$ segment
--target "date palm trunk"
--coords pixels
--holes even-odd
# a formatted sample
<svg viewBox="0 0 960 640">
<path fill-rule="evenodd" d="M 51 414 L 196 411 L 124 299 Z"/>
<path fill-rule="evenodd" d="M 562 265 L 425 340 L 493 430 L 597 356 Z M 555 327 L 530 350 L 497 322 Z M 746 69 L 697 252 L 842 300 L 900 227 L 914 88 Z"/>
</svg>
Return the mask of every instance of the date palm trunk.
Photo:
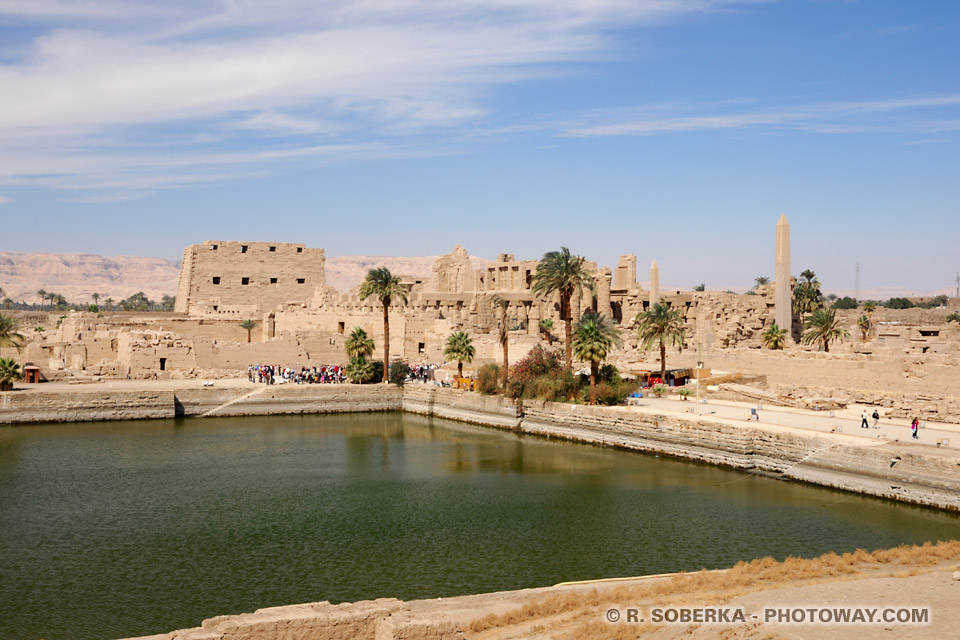
<svg viewBox="0 0 960 640">
<path fill-rule="evenodd" d="M 389 359 L 389 301 L 384 301 L 383 306 L 384 343 L 384 364 L 383 369 L 382 382 L 386 384 L 388 381 Z"/>
<path fill-rule="evenodd" d="M 561 298 L 561 311 L 564 317 L 565 331 L 565 362 L 567 370 L 572 372 L 572 320 L 570 316 L 570 293 L 564 293 Z"/>
<path fill-rule="evenodd" d="M 597 361 L 591 360 L 590 383 L 590 404 L 595 406 L 596 402 L 596 381 L 598 365 Z"/>
<path fill-rule="evenodd" d="M 665 343 L 661 337 L 660 344 L 661 368 L 661 383 L 666 384 L 665 376 L 666 372 L 666 368 L 665 364 L 666 358 L 666 350 Z"/>
</svg>

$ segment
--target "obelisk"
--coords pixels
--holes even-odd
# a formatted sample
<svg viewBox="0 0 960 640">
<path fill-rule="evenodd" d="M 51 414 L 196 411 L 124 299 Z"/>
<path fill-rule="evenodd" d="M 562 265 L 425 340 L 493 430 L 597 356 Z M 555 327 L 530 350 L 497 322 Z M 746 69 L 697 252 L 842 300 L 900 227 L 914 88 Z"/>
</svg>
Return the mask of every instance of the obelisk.
<svg viewBox="0 0 960 640">
<path fill-rule="evenodd" d="M 776 252 L 775 275 L 775 321 L 779 329 L 786 329 L 788 338 L 792 337 L 792 300 L 790 258 L 790 235 L 789 224 L 784 214 L 782 214 L 776 226 Z"/>
<path fill-rule="evenodd" d="M 660 302 L 660 293 L 659 270 L 656 260 L 654 259 L 651 265 L 650 276 L 650 307 L 652 307 Z"/>
</svg>

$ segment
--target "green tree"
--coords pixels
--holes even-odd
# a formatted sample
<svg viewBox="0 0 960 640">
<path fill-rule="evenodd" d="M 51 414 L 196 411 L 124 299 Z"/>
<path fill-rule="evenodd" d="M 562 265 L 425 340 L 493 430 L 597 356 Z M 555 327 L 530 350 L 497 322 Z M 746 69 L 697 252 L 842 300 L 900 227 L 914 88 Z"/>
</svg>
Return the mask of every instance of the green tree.
<svg viewBox="0 0 960 640">
<path fill-rule="evenodd" d="M 871 326 L 871 320 L 867 314 L 862 314 L 857 321 L 857 325 L 861 333 L 861 337 L 862 341 L 866 341 L 868 337 Z"/>
<path fill-rule="evenodd" d="M 956 322 L 960 325 L 960 313 L 956 312 L 951 312 L 946 318 L 946 322 L 948 323 L 952 322 Z"/>
<path fill-rule="evenodd" d="M 657 303 L 646 312 L 640 313 L 635 317 L 638 324 L 638 337 L 643 349 L 647 349 L 655 345 L 659 345 L 661 362 L 661 380 L 665 379 L 666 367 L 666 346 L 672 345 L 677 347 L 681 352 L 685 345 L 685 324 L 679 310 L 671 309 L 664 303 Z"/>
<path fill-rule="evenodd" d="M 44 309 L 44 305 L 46 298 L 48 294 L 47 293 L 44 289 L 41 289 L 37 291 L 37 293 L 40 297 L 41 303 L 41 311 L 45 310 Z"/>
<path fill-rule="evenodd" d="M 855 309 L 858 307 L 858 303 L 853 297 L 846 296 L 836 300 L 831 308 L 836 309 L 840 309 L 844 310 Z"/>
<path fill-rule="evenodd" d="M 387 267 L 380 267 L 369 270 L 359 292 L 361 301 L 371 296 L 376 297 L 382 305 L 383 309 L 384 343 L 384 364 L 389 363 L 389 308 L 394 299 L 404 304 L 408 303 L 407 290 L 398 277 L 392 275 Z M 384 366 L 383 383 L 388 382 L 388 367 Z"/>
<path fill-rule="evenodd" d="M 349 380 L 354 383 L 361 384 L 368 381 L 374 377 L 374 369 L 373 364 L 363 357 L 356 357 L 351 359 L 345 368 L 345 372 Z"/>
<path fill-rule="evenodd" d="M 755 286 L 769 285 L 770 281 L 769 277 L 763 276 L 759 276 L 754 279 Z"/>
<path fill-rule="evenodd" d="M 509 362 L 508 358 L 509 344 L 509 333 L 512 322 L 509 301 L 497 295 L 493 295 L 491 302 L 497 312 L 497 339 L 498 343 L 501 347 L 503 356 L 503 388 L 504 394 L 506 394 L 509 377 Z"/>
<path fill-rule="evenodd" d="M 863 305 L 863 309 L 866 314 L 871 318 L 876 309 L 877 305 L 874 301 L 867 300 Z"/>
<path fill-rule="evenodd" d="M 831 309 L 817 309 L 804 321 L 804 332 L 802 338 L 803 344 L 818 344 L 822 346 L 824 351 L 828 352 L 830 342 L 849 338 L 849 332 L 841 326 L 835 315 L 835 311 Z"/>
<path fill-rule="evenodd" d="M 705 283 L 701 283 L 693 287 L 693 291 L 698 292 L 704 292 L 705 290 Z"/>
<path fill-rule="evenodd" d="M 773 350 L 782 350 L 785 346 L 787 335 L 787 329 L 780 329 L 777 324 L 773 322 L 762 335 L 762 343 L 765 348 Z"/>
<path fill-rule="evenodd" d="M 171 296 L 164 294 L 161 299 L 159 304 L 162 311 L 173 311 L 175 307 L 176 296 Z"/>
<path fill-rule="evenodd" d="M 554 324 L 551 318 L 544 318 L 539 321 L 538 326 L 540 332 L 544 334 L 544 338 L 548 343 L 552 343 L 552 339 L 551 333 L 554 328 Z"/>
<path fill-rule="evenodd" d="M 801 317 L 823 307 L 823 297 L 820 288 L 820 283 L 816 278 L 816 273 L 808 269 L 801 273 L 800 279 L 794 288 L 793 295 L 793 312 L 797 315 Z"/>
<path fill-rule="evenodd" d="M 156 306 L 154 302 L 149 299 L 143 291 L 134 294 L 119 303 L 123 311 L 133 311 L 144 312 L 149 311 Z"/>
<path fill-rule="evenodd" d="M 388 376 L 389 382 L 394 384 L 399 387 L 403 387 L 406 379 L 409 374 L 410 370 L 409 366 L 404 362 L 396 360 L 390 364 L 388 371 Z"/>
<path fill-rule="evenodd" d="M 252 342 L 252 330 L 258 326 L 258 325 L 253 319 L 247 319 L 240 323 L 240 328 L 245 329 L 248 334 L 248 343 Z"/>
<path fill-rule="evenodd" d="M 458 367 L 458 379 L 463 377 L 463 362 L 471 363 L 475 354 L 475 348 L 472 343 L 472 340 L 467 332 L 459 330 L 450 335 L 447 339 L 444 351 L 444 357 L 457 361 Z"/>
<path fill-rule="evenodd" d="M 345 349 L 347 356 L 351 359 L 360 357 L 367 359 L 371 357 L 375 349 L 375 343 L 361 327 L 356 327 L 350 334 L 345 343 Z"/>
<path fill-rule="evenodd" d="M 101 297 L 99 293 L 95 292 L 91 294 L 91 296 L 94 305 L 98 305 L 99 298 Z"/>
<path fill-rule="evenodd" d="M 596 381 L 600 365 L 608 356 L 612 348 L 622 346 L 622 339 L 618 331 L 609 318 L 594 311 L 589 310 L 583 314 L 574 332 L 572 346 L 574 355 L 578 360 L 590 362 L 590 404 L 596 404 Z"/>
<path fill-rule="evenodd" d="M 891 309 L 906 309 L 913 308 L 914 305 L 909 299 L 901 297 L 895 297 L 891 298 L 884 303 L 884 306 Z"/>
<path fill-rule="evenodd" d="M 13 389 L 13 383 L 21 378 L 20 366 L 13 358 L 0 358 L 0 391 L 9 391 Z"/>
<path fill-rule="evenodd" d="M 560 313 L 565 325 L 565 346 L 566 366 L 568 371 L 572 371 L 572 322 L 570 304 L 571 298 L 576 290 L 587 289 L 593 293 L 596 289 L 595 280 L 584 265 L 584 258 L 572 255 L 567 247 L 561 247 L 560 251 L 547 252 L 538 264 L 533 280 L 532 293 L 546 297 L 559 292 L 560 300 Z"/>
<path fill-rule="evenodd" d="M 109 297 L 105 299 L 105 308 L 112 311 L 114 308 L 115 303 L 114 299 L 113 299 Z"/>
<path fill-rule="evenodd" d="M 19 332 L 20 326 L 19 321 L 13 317 L 0 314 L 0 347 L 14 347 L 19 351 L 26 340 L 25 336 Z"/>
</svg>

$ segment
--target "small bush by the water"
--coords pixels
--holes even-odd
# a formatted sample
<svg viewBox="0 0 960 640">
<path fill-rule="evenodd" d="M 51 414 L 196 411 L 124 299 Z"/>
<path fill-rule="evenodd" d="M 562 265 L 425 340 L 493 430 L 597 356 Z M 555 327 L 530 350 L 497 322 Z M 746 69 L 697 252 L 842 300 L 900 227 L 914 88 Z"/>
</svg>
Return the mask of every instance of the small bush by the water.
<svg viewBox="0 0 960 640">
<path fill-rule="evenodd" d="M 376 360 L 371 363 L 373 370 L 373 375 L 371 381 L 375 382 L 379 382 L 383 380 L 384 366 L 384 361 Z"/>
<path fill-rule="evenodd" d="M 480 393 L 490 395 L 494 394 L 498 391 L 501 378 L 501 370 L 500 366 L 494 363 L 489 363 L 480 367 L 477 373 L 477 389 Z"/>
<path fill-rule="evenodd" d="M 406 378 L 409 374 L 410 368 L 406 363 L 399 361 L 395 361 L 390 364 L 388 375 L 389 382 L 401 387 L 403 386 Z"/>
</svg>

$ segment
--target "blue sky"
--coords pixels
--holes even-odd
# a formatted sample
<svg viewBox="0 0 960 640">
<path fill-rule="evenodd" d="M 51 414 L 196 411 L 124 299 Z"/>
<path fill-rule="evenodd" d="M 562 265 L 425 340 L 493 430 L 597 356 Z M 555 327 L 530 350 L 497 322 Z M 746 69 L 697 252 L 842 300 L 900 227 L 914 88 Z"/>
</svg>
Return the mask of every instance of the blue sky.
<svg viewBox="0 0 960 640">
<path fill-rule="evenodd" d="M 632 0 L 461 0 L 455 3 L 423 0 L 167 0 L 0 0 L 0 249 L 178 257 L 185 245 L 213 238 L 290 241 L 326 248 L 328 255 L 429 255 L 449 252 L 457 242 L 484 258 L 504 252 L 531 259 L 562 245 L 612 267 L 621 253 L 637 253 L 641 272 L 656 257 L 663 282 L 680 286 L 747 287 L 756 275 L 772 275 L 774 226 L 781 211 L 792 221 L 794 272 L 812 267 L 829 290 L 853 289 L 855 262 L 860 261 L 863 289 L 887 287 L 925 292 L 951 285 L 960 266 L 960 4 L 952 0 Z"/>
</svg>

